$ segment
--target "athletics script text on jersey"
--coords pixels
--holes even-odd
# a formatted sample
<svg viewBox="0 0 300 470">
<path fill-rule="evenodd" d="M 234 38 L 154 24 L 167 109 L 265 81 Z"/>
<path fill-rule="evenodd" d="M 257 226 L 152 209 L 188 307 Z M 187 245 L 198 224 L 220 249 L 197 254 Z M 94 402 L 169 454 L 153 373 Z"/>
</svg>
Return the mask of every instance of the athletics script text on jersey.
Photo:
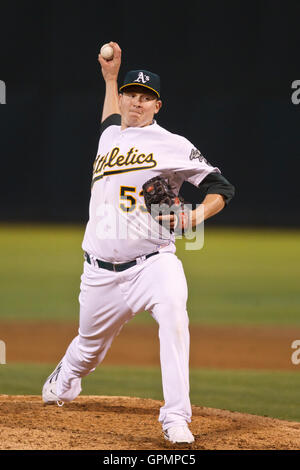
<svg viewBox="0 0 300 470">
<path fill-rule="evenodd" d="M 126 154 L 120 154 L 120 147 L 115 147 L 105 155 L 98 155 L 95 160 L 93 167 L 93 176 L 92 185 L 96 181 L 108 175 L 118 174 L 133 171 L 144 170 L 154 168 L 157 164 L 157 162 L 154 158 L 153 153 L 146 154 L 141 152 L 135 147 L 131 147 Z"/>
</svg>

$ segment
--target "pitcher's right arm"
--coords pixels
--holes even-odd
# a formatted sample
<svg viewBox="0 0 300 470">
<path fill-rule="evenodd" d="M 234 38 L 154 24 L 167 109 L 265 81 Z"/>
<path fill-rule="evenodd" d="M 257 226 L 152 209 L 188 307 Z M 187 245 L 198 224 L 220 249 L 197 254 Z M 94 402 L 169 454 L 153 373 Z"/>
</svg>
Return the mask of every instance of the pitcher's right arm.
<svg viewBox="0 0 300 470">
<path fill-rule="evenodd" d="M 118 75 L 121 63 L 121 50 L 118 44 L 114 42 L 110 42 L 109 45 L 114 49 L 114 55 L 112 60 L 107 60 L 102 57 L 100 52 L 98 56 L 98 60 L 101 66 L 102 74 L 105 81 L 106 87 L 105 95 L 102 114 L 101 122 L 105 121 L 106 118 L 113 114 L 120 114 L 120 111 L 118 101 L 118 82 L 117 84 Z"/>
</svg>

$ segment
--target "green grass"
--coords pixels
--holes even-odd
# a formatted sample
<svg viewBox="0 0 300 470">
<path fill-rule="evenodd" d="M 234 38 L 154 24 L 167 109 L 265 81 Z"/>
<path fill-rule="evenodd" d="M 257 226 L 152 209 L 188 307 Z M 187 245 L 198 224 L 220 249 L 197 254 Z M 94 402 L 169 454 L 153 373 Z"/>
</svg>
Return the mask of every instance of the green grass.
<svg viewBox="0 0 300 470">
<path fill-rule="evenodd" d="M 81 249 L 81 244 L 85 228 L 77 226 L 15 226 L 0 226 L 0 240 L 3 251 L 3 255 L 0 266 L 0 318 L 7 320 L 37 320 L 42 321 L 57 320 L 66 321 L 71 320 L 78 321 L 78 298 L 83 259 L 83 253 Z"/>
<path fill-rule="evenodd" d="M 205 240 L 204 247 L 200 252 L 184 251 L 183 240 L 178 247 L 177 254 L 183 261 L 189 288 L 189 300 L 188 305 L 193 321 L 204 323 L 218 324 L 300 324 L 300 291 L 299 287 L 300 271 L 300 231 L 230 229 L 226 230 L 208 229 L 205 233 Z"/>
<path fill-rule="evenodd" d="M 300 269 L 300 230 L 271 230 L 207 228 L 205 232 L 205 242 L 202 250 L 194 251 L 185 250 L 185 240 L 177 240 L 177 253 L 183 263 L 189 287 L 188 309 L 191 323 L 261 325 L 265 324 L 284 325 L 300 325 L 300 291 L 299 287 Z M 0 319 L 15 321 L 40 320 L 77 321 L 78 313 L 78 298 L 83 259 L 81 245 L 85 226 L 40 226 L 0 225 L 1 260 L 0 267 Z M 143 322 L 152 321 L 147 313 L 143 313 L 135 318 L 132 322 Z"/>
<path fill-rule="evenodd" d="M 299 394 L 300 382 L 300 374 L 296 372 L 226 370 L 190 369 L 191 399 L 193 405 L 209 407 L 272 417 L 300 422 Z M 155 368 L 111 367 L 101 366 L 83 380 L 83 395 L 133 396 L 163 400 L 160 370 Z M 0 394 L 9 394 L 16 395 L 29 394 L 40 395 L 42 386 L 45 379 L 53 369 L 55 365 L 29 364 L 8 364 L 0 366 Z"/>
</svg>

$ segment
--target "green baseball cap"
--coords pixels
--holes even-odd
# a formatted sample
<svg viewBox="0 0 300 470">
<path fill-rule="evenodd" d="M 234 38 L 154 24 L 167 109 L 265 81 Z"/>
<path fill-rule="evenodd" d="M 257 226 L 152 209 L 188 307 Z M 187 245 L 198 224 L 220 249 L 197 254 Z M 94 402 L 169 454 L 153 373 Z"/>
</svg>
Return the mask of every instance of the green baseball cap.
<svg viewBox="0 0 300 470">
<path fill-rule="evenodd" d="M 160 77 L 156 74 L 146 70 L 134 70 L 126 73 L 123 85 L 119 89 L 120 93 L 125 88 L 129 86 L 138 85 L 149 89 L 153 91 L 157 96 L 160 100 Z"/>
</svg>

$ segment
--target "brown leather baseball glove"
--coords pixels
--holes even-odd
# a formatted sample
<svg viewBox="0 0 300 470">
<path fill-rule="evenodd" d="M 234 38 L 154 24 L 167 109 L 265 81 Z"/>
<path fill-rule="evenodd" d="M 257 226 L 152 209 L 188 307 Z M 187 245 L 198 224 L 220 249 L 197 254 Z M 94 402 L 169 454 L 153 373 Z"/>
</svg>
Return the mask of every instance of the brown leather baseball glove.
<svg viewBox="0 0 300 470">
<path fill-rule="evenodd" d="M 184 208 L 184 201 L 182 197 L 175 194 L 166 180 L 162 176 L 157 176 L 145 182 L 142 188 L 146 207 L 148 211 L 155 220 L 171 232 L 182 233 L 187 223 L 187 215 Z"/>
</svg>

